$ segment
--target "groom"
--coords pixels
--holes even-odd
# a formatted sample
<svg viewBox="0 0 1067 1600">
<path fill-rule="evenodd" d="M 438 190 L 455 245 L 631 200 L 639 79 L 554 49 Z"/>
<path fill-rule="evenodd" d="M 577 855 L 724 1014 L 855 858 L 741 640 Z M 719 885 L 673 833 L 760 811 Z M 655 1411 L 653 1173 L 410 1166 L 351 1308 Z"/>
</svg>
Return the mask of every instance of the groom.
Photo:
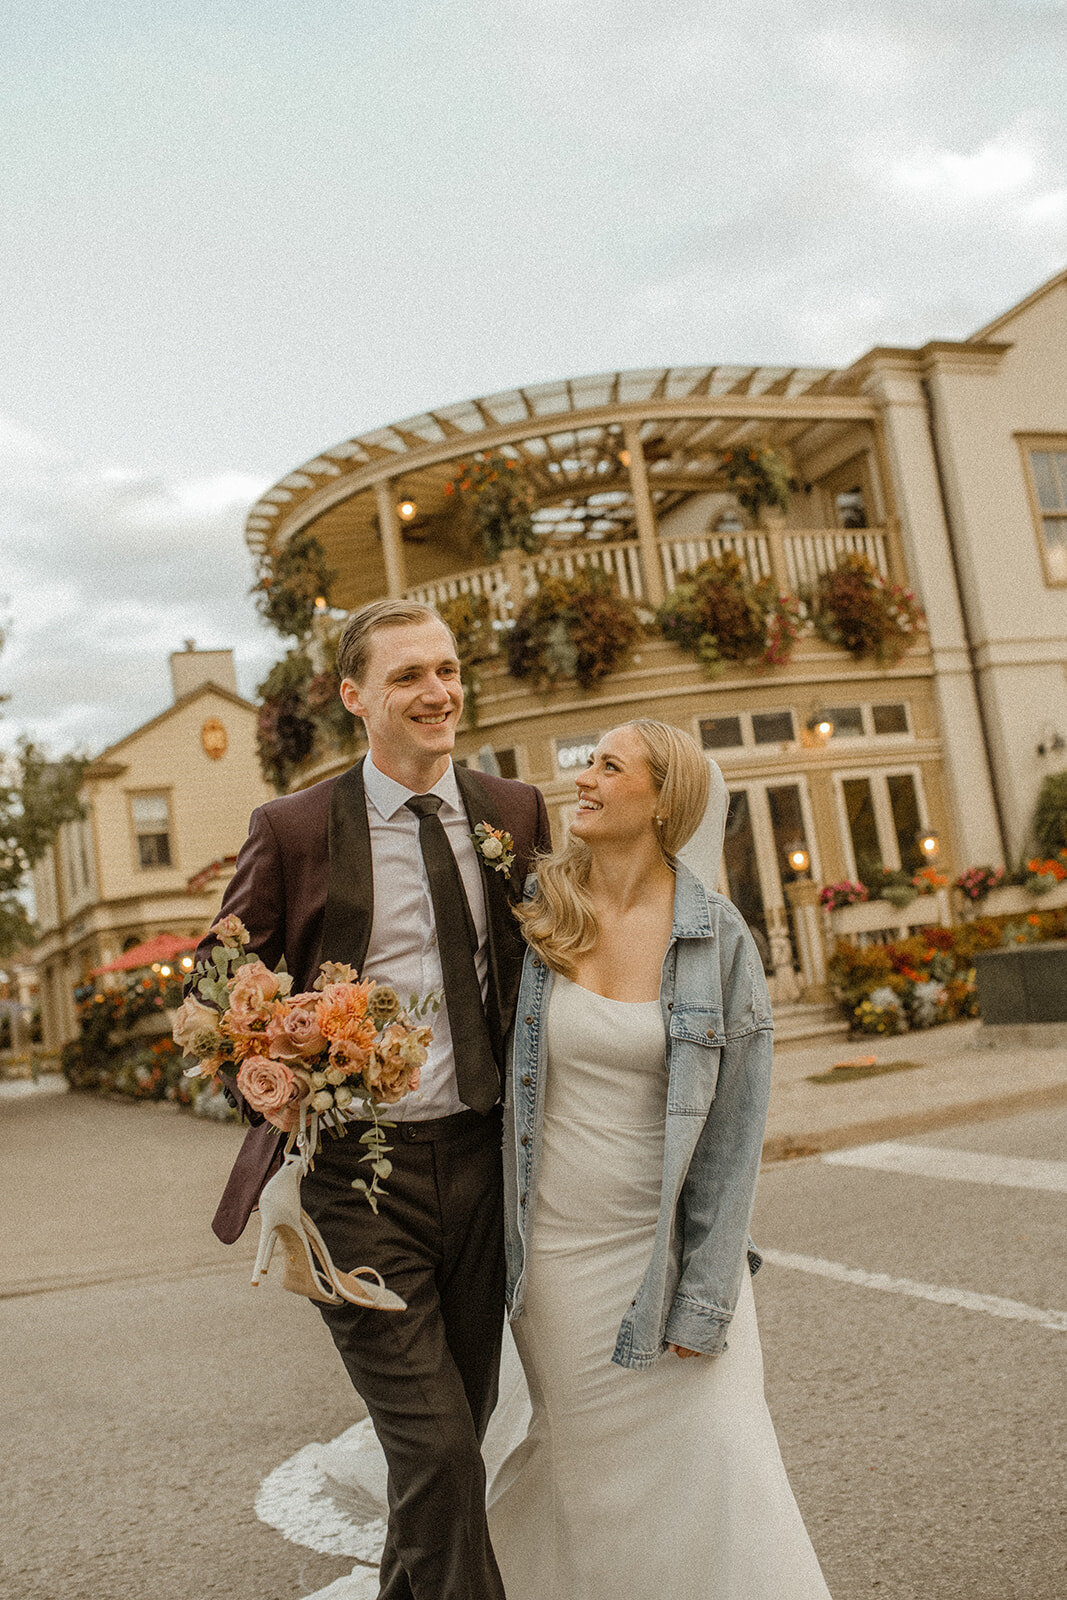
<svg viewBox="0 0 1067 1600">
<path fill-rule="evenodd" d="M 436 611 L 406 601 L 378 601 L 353 614 L 341 637 L 338 654 L 342 701 L 365 725 L 370 753 L 342 775 L 257 809 L 221 910 L 238 914 L 251 934 L 250 947 L 272 968 L 283 955 L 298 992 L 310 989 L 321 961 L 345 962 L 403 995 L 445 989 L 418 1091 L 391 1109 L 391 1170 L 377 1216 L 351 1185 L 362 1173 L 359 1122 L 337 1142 L 327 1141 L 302 1185 L 302 1204 L 318 1225 L 338 1269 L 374 1266 L 409 1305 L 402 1314 L 349 1306 L 320 1306 L 351 1379 L 366 1404 L 388 1463 L 389 1522 L 380 1575 L 380 1600 L 503 1600 L 503 1588 L 487 1532 L 481 1441 L 496 1399 L 503 1307 L 500 1097 L 504 1038 L 513 1016 L 524 947 L 510 907 L 520 896 L 535 851 L 550 847 L 545 800 L 534 787 L 455 767 L 451 757 L 464 700 L 455 640 Z M 215 1218 L 215 1232 L 228 1243 L 237 1237 L 278 1157 L 277 1131 L 263 1122 L 248 1133 Z M 471 834 L 482 821 L 511 835 L 509 872 L 496 871 Z"/>
</svg>

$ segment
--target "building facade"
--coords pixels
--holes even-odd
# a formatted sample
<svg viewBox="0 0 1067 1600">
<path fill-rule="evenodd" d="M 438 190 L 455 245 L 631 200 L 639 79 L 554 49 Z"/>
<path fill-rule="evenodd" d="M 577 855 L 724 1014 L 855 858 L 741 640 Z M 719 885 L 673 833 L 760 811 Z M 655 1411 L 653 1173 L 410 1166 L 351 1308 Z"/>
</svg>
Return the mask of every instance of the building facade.
<svg viewBox="0 0 1067 1600">
<path fill-rule="evenodd" d="M 1060 766 L 1067 727 L 1067 272 L 967 340 L 907 349 L 876 347 L 846 369 L 698 367 L 632 372 L 534 386 L 442 408 L 337 444 L 281 479 L 250 511 L 248 544 L 267 566 L 297 534 L 313 533 L 338 577 L 330 601 L 342 611 L 384 594 L 440 603 L 464 594 L 484 597 L 502 640 L 518 609 L 548 576 L 596 565 L 613 575 L 621 594 L 652 610 L 702 558 L 734 552 L 751 575 L 797 596 L 851 552 L 917 593 L 927 621 L 908 651 L 889 668 L 804 635 L 788 664 L 770 668 L 734 665 L 713 681 L 674 645 L 652 638 L 594 691 L 559 685 L 544 696 L 508 675 L 503 654 L 480 670 L 477 715 L 460 734 L 459 757 L 488 760 L 544 789 L 558 833 L 574 800 L 573 774 L 600 732 L 630 715 L 656 715 L 691 730 L 723 769 L 732 795 L 723 883 L 759 935 L 782 984 L 802 956 L 790 890 L 792 846 L 804 846 L 816 884 L 857 876 L 861 858 L 876 857 L 887 870 L 918 866 L 920 835 L 935 836 L 939 867 L 952 875 L 969 865 L 1014 863 L 1026 845 L 1029 818 L 1043 774 Z M 474 457 L 506 459 L 533 490 L 538 552 L 505 551 L 495 563 L 478 554 L 457 482 Z M 785 520 L 746 514 L 722 474 L 729 453 L 755 444 L 789 454 L 796 486 Z M 292 780 L 311 783 L 352 757 L 322 749 Z"/>
<path fill-rule="evenodd" d="M 260 774 L 255 747 L 256 707 L 238 695 L 231 651 L 198 651 L 191 645 L 171 657 L 174 704 L 97 756 L 87 768 L 82 794 L 85 816 L 63 825 L 49 853 L 33 871 L 39 939 L 32 956 L 38 975 L 43 1044 L 52 1050 L 77 1034 L 75 991 L 99 967 L 159 932 L 199 936 L 215 916 L 233 860 L 245 837 L 250 812 L 273 793 Z"/>
</svg>

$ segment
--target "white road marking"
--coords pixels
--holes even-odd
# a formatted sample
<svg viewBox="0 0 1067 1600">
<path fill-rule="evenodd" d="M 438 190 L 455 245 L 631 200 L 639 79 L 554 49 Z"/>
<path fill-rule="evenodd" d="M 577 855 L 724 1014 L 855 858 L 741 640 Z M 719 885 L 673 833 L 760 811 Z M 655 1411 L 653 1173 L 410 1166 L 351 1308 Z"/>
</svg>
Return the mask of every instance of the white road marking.
<svg viewBox="0 0 1067 1600">
<path fill-rule="evenodd" d="M 812 1274 L 850 1285 L 893 1293 L 987 1314 L 1006 1319 L 1032 1323 L 1050 1330 L 1067 1332 L 1067 1312 L 1033 1307 L 1011 1299 L 876 1273 L 819 1258 L 762 1248 L 761 1253 L 765 1260 L 775 1265 Z"/>
<path fill-rule="evenodd" d="M 921 1177 L 961 1181 L 1056 1193 L 1067 1193 L 1067 1161 L 1042 1160 L 889 1141 L 826 1153 L 822 1159 L 827 1164 L 854 1166 Z"/>
</svg>

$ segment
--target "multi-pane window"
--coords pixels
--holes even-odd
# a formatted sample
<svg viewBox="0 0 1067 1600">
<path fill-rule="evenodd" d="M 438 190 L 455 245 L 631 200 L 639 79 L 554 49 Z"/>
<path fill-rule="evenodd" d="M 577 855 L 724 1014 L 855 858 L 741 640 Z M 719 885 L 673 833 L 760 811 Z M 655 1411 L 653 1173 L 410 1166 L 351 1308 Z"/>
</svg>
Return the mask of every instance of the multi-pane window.
<svg viewBox="0 0 1067 1600">
<path fill-rule="evenodd" d="M 172 864 L 169 801 L 166 792 L 137 794 L 130 798 L 138 861 L 141 868 L 167 867 Z"/>
<path fill-rule="evenodd" d="M 910 772 L 885 775 L 853 776 L 841 778 L 841 795 L 854 869 L 862 879 L 878 868 L 914 872 L 925 863 L 918 841 L 925 827 L 923 808 L 916 775 Z"/>
<path fill-rule="evenodd" d="M 704 748 L 711 750 L 741 747 L 744 743 L 740 718 L 736 716 L 701 719 L 699 724 L 701 741 Z"/>
<path fill-rule="evenodd" d="M 794 713 L 788 709 L 780 710 L 744 712 L 735 715 L 700 719 L 698 725 L 700 741 L 705 750 L 712 751 L 750 750 L 754 747 L 780 746 L 796 740 Z"/>
<path fill-rule="evenodd" d="M 906 735 L 910 732 L 907 704 L 899 702 L 829 707 L 819 713 L 819 721 L 824 719 L 832 725 L 830 737 L 834 739 Z"/>
<path fill-rule="evenodd" d="M 1067 584 L 1067 437 L 1058 443 L 1042 448 L 1032 448 L 1027 451 L 1046 574 L 1050 582 Z"/>
</svg>

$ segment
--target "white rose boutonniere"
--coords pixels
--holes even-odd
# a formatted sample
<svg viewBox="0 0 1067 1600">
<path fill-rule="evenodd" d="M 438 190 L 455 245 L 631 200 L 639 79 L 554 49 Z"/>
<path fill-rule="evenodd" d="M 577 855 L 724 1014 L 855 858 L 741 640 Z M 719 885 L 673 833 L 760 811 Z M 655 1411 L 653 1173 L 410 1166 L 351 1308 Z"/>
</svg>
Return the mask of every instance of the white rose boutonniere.
<svg viewBox="0 0 1067 1600">
<path fill-rule="evenodd" d="M 509 874 L 514 861 L 514 849 L 513 838 L 509 832 L 494 828 L 485 821 L 478 823 L 470 836 L 477 852 L 484 862 L 494 870 Z"/>
</svg>

